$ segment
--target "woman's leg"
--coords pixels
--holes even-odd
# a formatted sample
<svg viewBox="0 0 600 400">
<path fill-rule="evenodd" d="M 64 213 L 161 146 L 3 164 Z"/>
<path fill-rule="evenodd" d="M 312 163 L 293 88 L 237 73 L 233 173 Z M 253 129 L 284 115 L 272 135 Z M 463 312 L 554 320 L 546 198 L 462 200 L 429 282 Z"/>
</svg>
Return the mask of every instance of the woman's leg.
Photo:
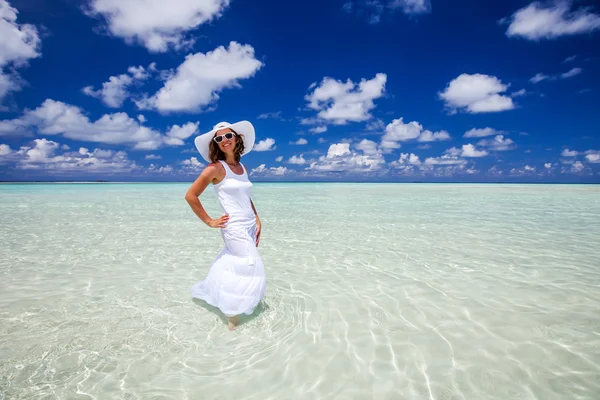
<svg viewBox="0 0 600 400">
<path fill-rule="evenodd" d="M 232 317 L 227 317 L 228 319 L 228 326 L 229 330 L 235 330 L 237 326 L 238 322 L 238 316 L 234 316 Z"/>
</svg>

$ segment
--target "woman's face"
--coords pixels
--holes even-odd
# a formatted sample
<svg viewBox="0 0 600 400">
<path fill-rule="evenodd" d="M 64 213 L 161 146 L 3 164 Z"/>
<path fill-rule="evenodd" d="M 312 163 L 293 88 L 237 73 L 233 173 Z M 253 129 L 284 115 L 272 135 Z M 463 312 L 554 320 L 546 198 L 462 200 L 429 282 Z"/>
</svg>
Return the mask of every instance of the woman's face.
<svg viewBox="0 0 600 400">
<path fill-rule="evenodd" d="M 220 137 L 217 143 L 220 149 L 225 153 L 233 151 L 235 147 L 237 136 L 230 128 L 226 128 L 220 130 L 215 133 L 215 138 Z"/>
</svg>

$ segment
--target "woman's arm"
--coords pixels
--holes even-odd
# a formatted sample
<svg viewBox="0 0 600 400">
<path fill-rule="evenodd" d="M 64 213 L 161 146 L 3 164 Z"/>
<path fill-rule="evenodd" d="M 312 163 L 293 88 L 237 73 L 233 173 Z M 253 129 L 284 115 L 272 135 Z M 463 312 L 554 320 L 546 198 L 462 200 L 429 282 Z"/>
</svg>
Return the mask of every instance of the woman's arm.
<svg viewBox="0 0 600 400">
<path fill-rule="evenodd" d="M 212 227 L 224 228 L 226 223 L 228 220 L 228 216 L 226 215 L 214 220 L 209 216 L 200 202 L 199 197 L 203 192 L 211 181 L 217 177 L 218 170 L 215 164 L 209 164 L 202 172 L 199 177 L 195 180 L 186 193 L 185 198 L 195 214 L 206 224 Z"/>
</svg>

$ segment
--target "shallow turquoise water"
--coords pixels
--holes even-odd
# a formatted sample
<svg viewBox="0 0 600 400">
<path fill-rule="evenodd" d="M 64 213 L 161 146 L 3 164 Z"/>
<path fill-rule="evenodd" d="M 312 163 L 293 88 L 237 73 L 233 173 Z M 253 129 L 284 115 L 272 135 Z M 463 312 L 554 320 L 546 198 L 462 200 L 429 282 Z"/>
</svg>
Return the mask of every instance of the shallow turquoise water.
<svg viewBox="0 0 600 400">
<path fill-rule="evenodd" d="M 253 198 L 264 226 L 259 248 L 268 273 L 267 297 L 255 315 L 243 321 L 238 330 L 230 333 L 215 311 L 190 298 L 189 287 L 203 278 L 222 244 L 219 232 L 199 223 L 183 198 L 188 184 L 112 184 L 0 185 L 0 398 L 213 399 L 398 399 L 599 399 L 600 389 L 600 186 L 554 185 L 520 185 L 256 183 Z M 201 198 L 211 215 L 220 213 L 211 188 Z"/>
</svg>

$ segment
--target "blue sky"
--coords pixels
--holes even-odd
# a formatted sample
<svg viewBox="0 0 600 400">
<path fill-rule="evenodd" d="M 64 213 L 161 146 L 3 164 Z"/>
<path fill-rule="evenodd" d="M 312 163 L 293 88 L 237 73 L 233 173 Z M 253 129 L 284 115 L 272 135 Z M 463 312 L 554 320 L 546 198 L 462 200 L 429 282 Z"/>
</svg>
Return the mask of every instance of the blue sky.
<svg viewBox="0 0 600 400">
<path fill-rule="evenodd" d="M 600 182 L 600 53 L 600 6 L 594 1 L 520 1 L 484 2 L 477 0 L 337 0 L 300 2 L 219 0 L 129 0 L 57 0 L 51 4 L 40 0 L 0 0 L 0 180 L 192 181 L 206 164 L 194 147 L 192 139 L 221 121 L 249 120 L 256 126 L 256 148 L 241 160 L 250 168 L 252 180 L 415 181 L 460 181 Z"/>
</svg>

